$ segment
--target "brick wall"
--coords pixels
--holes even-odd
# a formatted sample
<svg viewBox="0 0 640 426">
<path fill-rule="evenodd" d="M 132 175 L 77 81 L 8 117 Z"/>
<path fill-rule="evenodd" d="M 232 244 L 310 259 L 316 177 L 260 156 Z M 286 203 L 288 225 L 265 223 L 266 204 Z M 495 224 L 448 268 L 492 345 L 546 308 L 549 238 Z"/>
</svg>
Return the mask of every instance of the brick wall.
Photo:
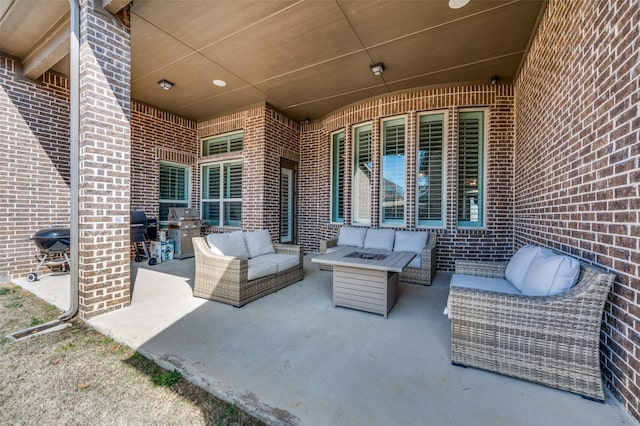
<svg viewBox="0 0 640 426">
<path fill-rule="evenodd" d="M 269 229 L 273 240 L 279 241 L 280 165 L 281 158 L 299 163 L 299 125 L 266 104 L 240 112 L 205 121 L 198 124 L 198 137 L 203 138 L 239 130 L 243 130 L 243 150 L 241 155 L 243 163 L 243 195 L 242 228 L 246 230 Z M 238 155 L 231 153 L 231 155 L 224 154 L 213 156 L 202 161 L 222 160 Z M 213 233 L 224 229 L 211 229 Z"/>
<path fill-rule="evenodd" d="M 512 223 L 512 162 L 514 129 L 513 116 L 513 90 L 511 86 L 498 85 L 443 88 L 410 92 L 387 96 L 357 104 L 329 115 L 323 121 L 302 125 L 300 146 L 301 167 L 300 198 L 305 201 L 300 213 L 301 242 L 307 250 L 318 252 L 320 240 L 335 237 L 340 226 L 330 223 L 330 172 L 331 132 L 344 129 L 346 150 L 345 225 L 350 223 L 352 193 L 349 183 L 351 173 L 352 151 L 351 130 L 354 125 L 365 122 L 372 122 L 374 170 L 379 170 L 381 120 L 386 117 L 405 116 L 407 125 L 407 170 L 416 170 L 416 139 L 417 113 L 429 111 L 443 111 L 447 112 L 446 163 L 446 218 L 444 227 L 430 230 L 436 232 L 438 237 L 437 249 L 438 270 L 452 270 L 455 258 L 488 259 L 507 259 L 513 252 Z M 481 229 L 464 229 L 457 226 L 456 186 L 457 182 L 457 113 L 461 108 L 486 107 L 485 121 L 487 126 L 486 157 L 486 226 Z M 406 229 L 415 229 L 415 189 L 416 179 L 414 173 L 407 173 L 406 210 Z M 371 204 L 373 227 L 380 225 L 380 174 L 373 176 Z"/>
<path fill-rule="evenodd" d="M 190 194 L 192 206 L 199 207 L 197 203 L 199 190 L 199 169 L 197 162 L 199 145 L 197 135 L 197 123 L 137 102 L 132 101 L 131 108 L 131 209 L 138 210 L 144 210 L 149 218 L 158 218 L 159 176 L 159 161 L 166 161 L 186 165 L 191 168 L 191 178 L 194 185 Z"/>
<path fill-rule="evenodd" d="M 598 2 L 550 0 L 528 56 L 515 85 L 515 109 L 517 126 L 515 150 L 514 208 L 515 240 L 517 246 L 527 243 L 543 244 L 577 256 L 610 269 L 617 277 L 605 309 L 601 346 L 601 358 L 607 385 L 635 418 L 640 420 L 640 225 L 640 197 L 638 183 L 640 179 L 640 85 L 639 4 L 638 0 Z"/>
<path fill-rule="evenodd" d="M 129 219 L 131 142 L 130 121 L 130 61 L 129 28 L 116 18 L 102 14 L 95 9 L 91 0 L 81 3 L 80 35 L 80 99 L 79 148 L 80 152 L 79 165 L 79 257 L 78 268 L 79 290 L 79 314 L 83 319 L 128 306 L 130 302 L 130 266 Z"/>
<path fill-rule="evenodd" d="M 67 79 L 50 74 L 44 74 L 40 85 L 20 78 L 18 65 L 13 59 L 0 56 L 0 133 L 0 145 L 2 153 L 0 157 L 0 184 L 2 189 L 0 199 L 0 279 L 22 276 L 36 267 L 35 257 L 39 252 L 29 238 L 38 230 L 55 226 L 69 227 L 69 205 L 70 201 L 69 182 L 69 99 Z"/>
</svg>

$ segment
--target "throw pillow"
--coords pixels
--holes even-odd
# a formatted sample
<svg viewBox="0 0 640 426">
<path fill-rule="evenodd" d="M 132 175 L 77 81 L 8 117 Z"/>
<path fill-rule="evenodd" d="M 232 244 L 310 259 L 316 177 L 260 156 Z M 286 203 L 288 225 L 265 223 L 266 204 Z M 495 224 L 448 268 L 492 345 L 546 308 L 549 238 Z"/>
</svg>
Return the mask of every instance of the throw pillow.
<svg viewBox="0 0 640 426">
<path fill-rule="evenodd" d="M 207 237 L 208 244 L 212 252 L 217 255 L 230 256 L 242 258 L 248 258 L 249 254 L 242 231 L 235 231 L 228 233 L 209 234 Z"/>
<path fill-rule="evenodd" d="M 276 253 L 272 243 L 269 231 L 265 229 L 266 230 L 262 230 L 245 232 L 245 237 L 250 259 L 260 255 L 265 254 Z"/>
<path fill-rule="evenodd" d="M 344 226 L 340 228 L 337 244 L 339 246 L 349 246 L 361 248 L 363 247 L 367 228 L 366 228 Z"/>
<path fill-rule="evenodd" d="M 395 231 L 392 229 L 367 229 L 366 236 L 364 242 L 364 248 L 392 250 L 394 245 Z"/>
<path fill-rule="evenodd" d="M 542 247 L 536 246 L 526 245 L 518 249 L 509 262 L 505 271 L 505 277 L 516 289 L 521 290 L 525 276 L 535 256 L 541 251 Z"/>
<path fill-rule="evenodd" d="M 536 296 L 546 296 L 559 294 L 569 289 L 577 282 L 580 272 L 580 263 L 575 259 L 567 256 L 557 255 L 544 251 L 535 256 L 525 276 L 521 291 L 523 295 Z"/>
</svg>

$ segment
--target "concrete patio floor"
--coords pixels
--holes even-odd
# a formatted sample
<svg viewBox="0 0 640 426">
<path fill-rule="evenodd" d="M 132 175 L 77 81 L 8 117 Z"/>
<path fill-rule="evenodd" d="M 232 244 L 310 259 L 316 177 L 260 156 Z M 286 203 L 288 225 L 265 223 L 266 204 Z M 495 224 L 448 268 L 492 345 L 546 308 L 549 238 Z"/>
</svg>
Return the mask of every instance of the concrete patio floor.
<svg viewBox="0 0 640 426">
<path fill-rule="evenodd" d="M 479 370 L 452 366 L 449 357 L 450 332 L 448 319 L 442 314 L 448 291 L 449 274 L 439 272 L 432 287 L 402 284 L 399 300 L 388 317 L 332 306 L 331 272 L 320 271 L 307 254 L 305 258 L 305 280 L 239 308 L 192 297 L 194 259 L 176 260 L 149 267 L 146 263 L 132 264 L 133 297 L 130 307 L 93 318 L 89 323 L 99 331 L 138 350 L 165 368 L 179 370 L 187 379 L 270 424 L 321 425 L 632 425 L 637 423 L 609 393 L 605 404 L 590 401 L 573 394 Z M 20 280 L 13 281 L 61 309 L 68 309 L 69 275 L 49 275 L 34 283 Z"/>
</svg>

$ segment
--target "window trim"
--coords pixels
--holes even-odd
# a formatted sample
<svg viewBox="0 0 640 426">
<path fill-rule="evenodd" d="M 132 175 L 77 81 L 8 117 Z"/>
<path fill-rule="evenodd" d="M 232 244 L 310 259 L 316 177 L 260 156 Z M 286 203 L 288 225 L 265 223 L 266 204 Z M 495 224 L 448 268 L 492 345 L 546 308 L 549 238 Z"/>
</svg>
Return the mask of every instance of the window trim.
<svg viewBox="0 0 640 426">
<path fill-rule="evenodd" d="M 407 224 L 407 206 L 408 196 L 407 185 L 408 179 L 408 147 L 409 143 L 408 136 L 408 115 L 404 114 L 400 115 L 387 117 L 380 119 L 379 156 L 380 173 L 379 192 L 379 217 L 380 227 L 395 228 L 401 227 L 404 228 Z M 384 222 L 384 206 L 385 189 L 384 182 L 384 169 L 385 123 L 396 120 L 403 120 L 404 124 L 404 193 L 403 216 L 402 221 L 390 222 Z"/>
<path fill-rule="evenodd" d="M 415 223 L 417 229 L 446 229 L 447 225 L 447 210 L 448 168 L 448 148 L 449 110 L 445 109 L 422 111 L 416 115 L 415 167 L 415 174 L 416 178 L 415 185 Z M 442 217 L 440 221 L 432 221 L 428 223 L 421 224 L 418 217 L 419 209 L 419 202 L 418 179 L 420 166 L 419 162 L 420 140 L 420 119 L 422 116 L 437 115 L 443 114 L 443 131 L 442 154 L 442 189 L 441 205 Z"/>
<path fill-rule="evenodd" d="M 186 203 L 186 208 L 191 207 L 191 187 L 190 183 L 192 178 L 192 173 L 191 166 L 184 164 L 170 161 L 160 160 L 159 159 L 158 166 L 158 223 L 162 225 L 168 224 L 169 220 L 160 220 L 160 207 L 162 203 Z M 162 165 L 165 165 L 180 168 L 185 170 L 186 174 L 185 184 L 185 188 L 186 200 L 166 199 L 160 199 L 160 189 L 161 181 L 160 170 Z"/>
<path fill-rule="evenodd" d="M 486 217 L 486 194 L 487 187 L 486 183 L 487 169 L 488 135 L 489 107 L 481 107 L 479 108 L 466 108 L 458 110 L 457 119 L 457 143 L 458 145 L 456 163 L 457 163 L 456 189 L 456 195 L 455 199 L 456 207 L 456 226 L 460 229 L 470 229 L 474 230 L 487 228 Z M 459 208 L 458 189 L 460 173 L 459 127 L 460 115 L 464 113 L 475 113 L 482 113 L 482 118 L 481 147 L 479 151 L 480 161 L 478 185 L 478 198 L 480 206 L 479 210 L 480 218 L 479 223 L 475 224 L 466 221 L 462 222 L 458 219 L 459 215 Z"/>
<path fill-rule="evenodd" d="M 351 149 L 352 153 L 351 162 L 351 178 L 350 176 L 351 184 L 351 207 L 350 211 L 351 221 L 351 225 L 356 226 L 371 226 L 373 219 L 373 211 L 372 207 L 373 195 L 373 187 L 372 183 L 375 176 L 373 168 L 375 163 L 373 155 L 374 140 L 373 135 L 374 128 L 373 125 L 373 121 L 367 121 L 352 125 L 351 130 L 352 137 L 351 142 Z M 371 154 L 371 173 L 369 191 L 369 195 L 370 199 L 369 206 L 370 215 L 367 221 L 357 221 L 354 216 L 355 210 L 355 204 L 354 200 L 356 195 L 356 191 L 354 191 L 354 181 L 355 166 L 354 162 L 356 157 L 355 153 L 357 140 L 356 137 L 356 130 L 364 127 L 369 127 L 371 134 L 370 148 Z"/>
<path fill-rule="evenodd" d="M 341 218 L 338 215 L 337 208 L 335 204 L 337 197 L 334 192 L 336 189 L 334 180 L 336 174 L 334 168 L 334 154 L 335 156 L 334 148 L 335 142 L 334 138 L 341 133 L 343 134 L 343 149 L 345 156 L 343 163 L 343 168 L 344 168 L 342 185 L 345 186 L 347 167 L 346 156 L 347 150 L 346 129 L 341 129 L 331 133 L 330 138 L 330 211 L 330 216 L 329 220 L 330 224 L 344 224 L 344 206 L 345 208 L 344 189 L 343 187 L 343 214 Z"/>
<path fill-rule="evenodd" d="M 230 164 L 240 164 L 242 168 L 244 166 L 242 158 L 234 158 L 232 159 L 226 159 L 222 161 L 210 161 L 200 163 L 200 219 L 210 227 L 214 228 L 237 229 L 242 229 L 242 218 L 239 226 L 225 225 L 224 207 L 227 202 L 243 202 L 243 198 L 226 198 L 224 189 L 225 181 L 224 175 L 225 165 Z M 205 167 L 211 167 L 214 166 L 218 166 L 220 170 L 220 195 L 219 199 L 206 198 L 203 196 L 205 175 L 204 171 Z M 219 203 L 219 212 L 220 216 L 219 224 L 213 224 L 203 217 L 204 213 L 204 203 L 215 203 Z"/>
</svg>

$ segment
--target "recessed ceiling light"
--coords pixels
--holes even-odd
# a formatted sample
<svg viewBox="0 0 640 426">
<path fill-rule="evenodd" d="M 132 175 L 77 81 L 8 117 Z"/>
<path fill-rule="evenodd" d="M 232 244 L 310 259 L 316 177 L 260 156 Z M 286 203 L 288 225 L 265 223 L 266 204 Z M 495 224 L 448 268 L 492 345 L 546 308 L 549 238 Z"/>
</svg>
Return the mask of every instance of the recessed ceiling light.
<svg viewBox="0 0 640 426">
<path fill-rule="evenodd" d="M 449 0 L 449 7 L 453 9 L 458 9 L 463 7 L 468 4 L 470 0 Z"/>
<path fill-rule="evenodd" d="M 213 84 L 219 87 L 223 87 L 227 84 L 224 80 L 216 79 L 214 81 L 213 79 Z"/>
</svg>

